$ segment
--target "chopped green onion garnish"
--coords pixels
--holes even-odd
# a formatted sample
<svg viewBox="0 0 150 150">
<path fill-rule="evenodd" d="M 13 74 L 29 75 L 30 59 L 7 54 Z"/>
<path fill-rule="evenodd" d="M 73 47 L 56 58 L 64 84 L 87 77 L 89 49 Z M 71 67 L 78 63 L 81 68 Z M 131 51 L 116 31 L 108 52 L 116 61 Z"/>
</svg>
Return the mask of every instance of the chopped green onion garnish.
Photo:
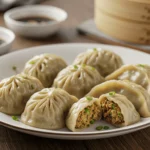
<svg viewBox="0 0 150 150">
<path fill-rule="evenodd" d="M 118 116 L 121 117 L 121 112 L 118 112 Z"/>
<path fill-rule="evenodd" d="M 97 51 L 97 48 L 93 48 L 93 51 Z"/>
<path fill-rule="evenodd" d="M 96 130 L 102 130 L 103 128 L 103 126 L 98 126 L 97 125 Z"/>
<path fill-rule="evenodd" d="M 11 68 L 15 71 L 18 69 L 16 68 L 18 67 L 14 66 Z"/>
<path fill-rule="evenodd" d="M 86 99 L 89 101 L 93 100 L 93 98 L 89 96 L 86 96 Z"/>
<path fill-rule="evenodd" d="M 89 114 L 90 112 L 91 111 L 87 108 L 83 109 L 85 110 L 85 113 Z"/>
<path fill-rule="evenodd" d="M 35 61 L 30 61 L 29 64 L 35 64 Z"/>
<path fill-rule="evenodd" d="M 110 128 L 107 126 L 102 127 L 105 129 L 103 130 L 108 130 Z"/>
<path fill-rule="evenodd" d="M 110 97 L 111 96 L 113 96 L 117 93 L 113 91 L 111 92 L 109 92 Z"/>
<path fill-rule="evenodd" d="M 95 120 L 91 120 L 90 123 L 90 124 L 94 124 Z"/>
<path fill-rule="evenodd" d="M 138 64 L 139 67 L 144 67 L 146 66 L 142 64 Z"/>
<path fill-rule="evenodd" d="M 82 64 L 82 67 L 86 67 L 86 64 Z"/>
<path fill-rule="evenodd" d="M 18 121 L 18 117 L 16 116 L 12 116 L 12 118 L 13 120 Z"/>
<path fill-rule="evenodd" d="M 78 69 L 78 66 L 76 65 L 74 65 L 74 69 Z"/>
<path fill-rule="evenodd" d="M 96 70 L 94 69 L 96 68 L 92 67 L 91 66 L 92 70 Z"/>
<path fill-rule="evenodd" d="M 34 89 L 34 87 L 35 86 L 31 85 L 31 89 Z"/>
<path fill-rule="evenodd" d="M 112 105 L 112 109 L 115 109 L 115 105 L 113 103 Z"/>
</svg>

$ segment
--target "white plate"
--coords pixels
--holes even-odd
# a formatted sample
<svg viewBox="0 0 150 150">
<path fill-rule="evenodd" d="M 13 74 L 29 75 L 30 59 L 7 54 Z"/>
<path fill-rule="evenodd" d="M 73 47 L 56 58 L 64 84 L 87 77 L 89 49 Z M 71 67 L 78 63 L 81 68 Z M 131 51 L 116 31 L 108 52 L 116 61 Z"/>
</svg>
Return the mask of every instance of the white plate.
<svg viewBox="0 0 150 150">
<path fill-rule="evenodd" d="M 63 57 L 70 65 L 76 56 L 76 55 L 84 51 L 89 48 L 93 48 L 100 47 L 113 51 L 122 57 L 125 63 L 132 64 L 140 63 L 141 64 L 149 64 L 150 56 L 149 54 L 144 53 L 140 52 L 127 48 L 115 46 L 96 44 L 61 44 L 59 45 L 50 45 L 38 47 L 29 48 L 27 49 L 15 52 L 0 57 L 0 79 L 2 79 L 10 76 L 16 73 L 12 70 L 12 66 L 17 66 L 19 72 L 23 69 L 25 62 L 33 56 L 36 55 L 43 53 L 52 53 Z M 108 125 L 108 124 L 102 121 L 97 121 L 96 124 L 92 125 L 90 128 L 86 129 L 81 132 L 71 132 L 65 128 L 60 130 L 50 130 L 40 129 L 28 126 L 21 123 L 22 122 L 15 121 L 9 116 L 2 113 L 0 113 L 0 124 L 9 128 L 22 132 L 38 136 L 51 138 L 64 139 L 94 139 L 111 137 L 125 134 L 133 132 L 150 126 L 150 118 L 141 118 L 140 122 L 126 127 L 120 128 L 115 128 L 109 125 L 110 129 L 108 130 L 99 131 L 95 130 L 95 127 L 99 125 Z"/>
</svg>

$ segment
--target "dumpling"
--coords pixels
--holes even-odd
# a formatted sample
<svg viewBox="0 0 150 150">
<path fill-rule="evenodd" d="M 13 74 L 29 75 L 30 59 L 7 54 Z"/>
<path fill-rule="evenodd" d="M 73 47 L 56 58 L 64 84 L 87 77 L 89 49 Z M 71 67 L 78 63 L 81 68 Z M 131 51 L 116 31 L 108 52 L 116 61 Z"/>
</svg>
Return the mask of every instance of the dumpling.
<svg viewBox="0 0 150 150">
<path fill-rule="evenodd" d="M 3 79 L 0 83 L 0 112 L 2 112 L 11 115 L 20 115 L 23 111 L 25 107 L 26 103 L 29 99 L 31 95 L 40 90 L 43 89 L 43 86 L 40 81 L 36 78 L 28 75 L 23 74 L 19 74 L 14 76 L 13 76 L 9 78 Z"/>
<path fill-rule="evenodd" d="M 46 87 L 50 87 L 52 84 L 54 79 L 57 75 L 59 71 L 60 71 L 67 66 L 65 61 L 60 57 L 52 54 L 42 54 L 34 57 L 26 63 L 25 67 L 23 71 L 26 74 L 33 76 L 37 78 L 41 81 L 45 88 Z"/>
<path fill-rule="evenodd" d="M 121 80 L 128 80 L 133 82 L 142 86 L 150 93 L 150 78 L 146 70 L 142 67 L 138 65 L 125 65 L 123 66 L 111 74 L 106 77 L 106 80 L 110 80 L 114 79 Z"/>
<path fill-rule="evenodd" d="M 136 110 L 133 104 L 124 96 L 119 94 L 115 94 L 115 92 L 112 92 L 105 94 L 99 97 L 100 102 L 102 111 L 102 116 L 105 121 L 115 126 L 119 127 L 126 126 L 136 123 L 140 121 L 140 116 L 138 112 Z"/>
<path fill-rule="evenodd" d="M 147 76 L 148 74 L 149 80 L 150 78 L 150 66 L 146 64 L 139 64 L 137 65 L 136 65 L 139 69 L 145 72 L 146 72 Z"/>
<path fill-rule="evenodd" d="M 78 65 L 84 64 L 95 67 L 99 72 L 101 75 L 105 77 L 106 76 L 110 74 L 114 71 L 119 68 L 123 65 L 123 62 L 120 56 L 119 56 L 113 52 L 106 50 L 100 49 L 100 50 L 95 48 L 90 50 L 89 50 L 78 55 L 75 60 L 73 64 Z"/>
<path fill-rule="evenodd" d="M 92 88 L 96 85 L 102 83 L 104 80 L 104 78 L 100 75 L 96 69 L 90 66 L 82 65 L 71 65 L 61 71 L 59 73 L 55 79 L 54 82 L 53 86 L 57 88 L 61 88 L 65 90 L 72 95 L 76 96 L 76 97 L 80 98 L 84 97 L 84 95 L 88 93 L 91 89 Z"/>
<path fill-rule="evenodd" d="M 150 117 L 150 96 L 146 90 L 141 86 L 129 81 L 119 80 L 110 80 L 96 86 L 86 95 L 91 96 L 98 98 L 103 94 L 110 93 L 108 92 L 114 91 L 119 94 L 121 94 L 125 96 L 132 102 L 136 109 L 142 117 Z"/>
<path fill-rule="evenodd" d="M 90 97 L 84 97 L 77 102 L 73 104 L 68 114 L 66 121 L 66 126 L 72 131 L 79 131 L 84 128 L 86 128 L 90 126 L 90 124 L 92 124 L 96 121 L 101 119 L 101 113 L 102 113 L 99 99 L 98 98 Z"/>
<path fill-rule="evenodd" d="M 57 88 L 58 89 L 52 88 L 46 88 L 38 92 L 31 96 L 30 100 L 27 103 L 24 111 L 22 115 L 21 116 L 21 122 L 30 126 L 46 129 L 59 129 L 64 127 L 65 125 L 65 118 L 67 114 L 73 103 L 75 103 L 78 99 L 65 91 L 61 89 Z"/>
</svg>

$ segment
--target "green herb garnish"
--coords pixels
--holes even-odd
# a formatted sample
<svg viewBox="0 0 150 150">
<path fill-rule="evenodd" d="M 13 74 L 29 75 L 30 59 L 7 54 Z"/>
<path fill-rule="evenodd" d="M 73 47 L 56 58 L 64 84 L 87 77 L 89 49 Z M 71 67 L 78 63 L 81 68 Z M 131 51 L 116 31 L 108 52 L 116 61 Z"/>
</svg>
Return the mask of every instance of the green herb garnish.
<svg viewBox="0 0 150 150">
<path fill-rule="evenodd" d="M 86 99 L 89 101 L 93 100 L 93 98 L 89 96 L 86 96 Z"/>
<path fill-rule="evenodd" d="M 12 119 L 16 121 L 18 121 L 19 120 L 17 116 L 12 116 Z"/>
<path fill-rule="evenodd" d="M 86 64 L 82 64 L 82 67 L 86 67 Z"/>
<path fill-rule="evenodd" d="M 103 126 L 98 126 L 97 125 L 96 130 L 102 130 L 103 128 Z"/>
<path fill-rule="evenodd" d="M 109 92 L 110 97 L 111 96 L 113 96 L 117 93 L 113 91 L 111 92 Z"/>
<path fill-rule="evenodd" d="M 35 86 L 31 85 L 31 89 L 34 89 L 34 87 Z"/>
<path fill-rule="evenodd" d="M 142 64 L 138 64 L 139 67 L 144 67 L 146 66 Z"/>
<path fill-rule="evenodd" d="M 95 120 L 91 120 L 90 123 L 90 124 L 94 124 Z"/>
<path fill-rule="evenodd" d="M 83 109 L 85 110 L 85 113 L 89 114 L 90 112 L 91 111 L 87 108 Z"/>
<path fill-rule="evenodd" d="M 16 68 L 18 67 L 14 66 L 11 68 L 15 71 L 18 69 Z"/>
<path fill-rule="evenodd" d="M 115 109 L 115 105 L 113 103 L 112 105 L 112 109 Z"/>
<path fill-rule="evenodd" d="M 29 64 L 35 64 L 35 61 L 30 61 Z"/>
<path fill-rule="evenodd" d="M 78 69 L 78 66 L 76 65 L 74 65 L 74 69 Z"/>
<path fill-rule="evenodd" d="M 93 51 L 97 51 L 97 48 L 93 48 Z"/>
<path fill-rule="evenodd" d="M 121 116 L 121 112 L 119 112 L 117 113 L 120 118 Z"/>
<path fill-rule="evenodd" d="M 91 67 L 92 70 L 97 70 L 93 67 Z"/>
<path fill-rule="evenodd" d="M 105 129 L 103 130 L 108 130 L 110 128 L 107 126 L 102 127 Z"/>
</svg>

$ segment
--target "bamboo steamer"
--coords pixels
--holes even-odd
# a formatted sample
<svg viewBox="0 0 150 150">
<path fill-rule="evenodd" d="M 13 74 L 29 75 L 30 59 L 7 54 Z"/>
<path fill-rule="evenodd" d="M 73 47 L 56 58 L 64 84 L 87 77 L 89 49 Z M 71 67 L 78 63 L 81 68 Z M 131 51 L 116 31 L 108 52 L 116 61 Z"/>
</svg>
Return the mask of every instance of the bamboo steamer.
<svg viewBox="0 0 150 150">
<path fill-rule="evenodd" d="M 98 9 L 98 8 L 107 12 L 118 17 L 135 21 L 148 22 L 150 23 L 150 0 L 95 0 L 95 8 Z"/>
<path fill-rule="evenodd" d="M 150 0 L 128 0 L 130 1 L 142 3 L 150 3 Z"/>
<path fill-rule="evenodd" d="M 115 38 L 126 41 L 127 42 L 131 42 L 141 44 L 150 44 L 150 24 L 148 23 L 139 22 L 131 21 L 125 20 L 127 19 L 120 18 L 113 16 L 110 14 L 101 10 L 98 8 L 96 8 L 95 11 L 95 23 L 98 29 L 107 34 Z"/>
</svg>

